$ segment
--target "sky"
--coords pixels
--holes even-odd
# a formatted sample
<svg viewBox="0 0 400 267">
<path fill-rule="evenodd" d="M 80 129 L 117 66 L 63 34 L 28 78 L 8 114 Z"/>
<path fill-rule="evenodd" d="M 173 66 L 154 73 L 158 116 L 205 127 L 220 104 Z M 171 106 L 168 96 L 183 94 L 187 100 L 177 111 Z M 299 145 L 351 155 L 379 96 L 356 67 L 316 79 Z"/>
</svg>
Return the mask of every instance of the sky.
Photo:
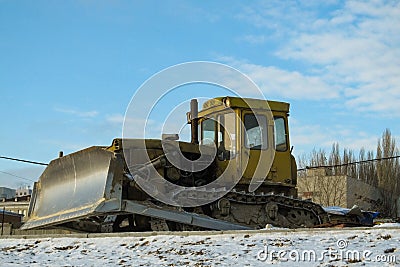
<svg viewBox="0 0 400 267">
<path fill-rule="evenodd" d="M 229 65 L 249 76 L 260 87 L 266 98 L 291 103 L 290 132 L 294 155 L 298 157 L 320 148 L 329 150 L 334 142 L 338 142 L 342 148 L 375 150 L 377 141 L 387 127 L 394 137 L 399 137 L 400 91 L 400 3 L 396 1 L 127 1 L 14 1 L 0 0 L 0 110 L 1 114 L 0 155 L 37 161 L 46 163 L 57 157 L 60 150 L 66 154 L 94 145 L 110 145 L 113 138 L 122 136 L 122 125 L 125 113 L 132 97 L 141 85 L 153 75 L 170 66 L 190 61 L 211 61 Z M 0 186 L 17 187 L 36 181 L 44 167 L 0 159 Z M 180 89 L 179 99 L 195 97 L 212 97 L 229 94 L 218 88 L 191 85 Z M 159 102 L 159 114 L 170 112 L 177 104 L 167 99 L 178 99 L 171 95 Z M 155 117 L 153 135 L 158 134 L 161 123 Z"/>
</svg>

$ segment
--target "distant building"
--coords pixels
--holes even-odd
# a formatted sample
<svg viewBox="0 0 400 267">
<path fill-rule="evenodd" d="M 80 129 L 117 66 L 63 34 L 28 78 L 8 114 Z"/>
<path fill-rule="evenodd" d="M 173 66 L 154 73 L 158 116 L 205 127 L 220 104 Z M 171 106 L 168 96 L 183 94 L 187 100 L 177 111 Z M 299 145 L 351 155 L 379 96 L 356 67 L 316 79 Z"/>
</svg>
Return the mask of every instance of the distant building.
<svg viewBox="0 0 400 267">
<path fill-rule="evenodd" d="M 4 224 L 8 223 L 12 224 L 17 225 L 19 226 L 21 222 L 21 218 L 24 216 L 22 214 L 18 214 L 13 212 L 7 211 L 0 210 L 0 224 L 4 223 Z"/>
<path fill-rule="evenodd" d="M 30 187 L 21 187 L 15 190 L 15 196 L 17 197 L 30 196 L 32 193 L 32 189 L 31 191 Z"/>
<path fill-rule="evenodd" d="M 298 188 L 299 196 L 303 199 L 309 199 L 324 206 L 339 206 L 347 208 L 351 208 L 354 204 L 365 210 L 376 210 L 380 203 L 380 192 L 377 188 L 357 179 L 344 175 L 332 175 L 331 169 L 321 168 L 316 169 L 309 169 L 298 178 Z"/>
<path fill-rule="evenodd" d="M 30 200 L 32 192 L 32 190 L 28 187 L 22 187 L 15 190 L 7 188 L 7 189 L 12 190 L 10 191 L 5 190 L 9 193 L 6 198 L 2 198 L 0 202 L 0 212 L 4 210 L 9 212 L 18 214 L 22 216 L 24 216 L 24 220 L 26 217 L 28 212 Z M 10 194 L 12 192 L 11 196 Z"/>
<path fill-rule="evenodd" d="M 9 188 L 5 187 L 0 187 L 0 200 L 5 199 L 9 199 L 14 197 L 16 193 L 16 190 L 14 189 Z"/>
<path fill-rule="evenodd" d="M 7 211 L 19 214 L 23 216 L 24 216 L 23 220 L 25 219 L 28 213 L 29 206 L 30 200 L 30 195 L 29 197 L 21 198 L 23 199 L 17 198 L 11 199 L 6 201 L 0 202 L 0 213 L 3 209 L 3 208 Z"/>
</svg>

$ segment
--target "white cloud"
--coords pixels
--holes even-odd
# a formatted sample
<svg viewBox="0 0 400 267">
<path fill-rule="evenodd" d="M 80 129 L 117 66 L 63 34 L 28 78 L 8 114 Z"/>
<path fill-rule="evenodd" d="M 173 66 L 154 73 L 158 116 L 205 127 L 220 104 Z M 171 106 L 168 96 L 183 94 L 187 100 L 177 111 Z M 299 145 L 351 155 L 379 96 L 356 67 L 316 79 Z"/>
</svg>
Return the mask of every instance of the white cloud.
<svg viewBox="0 0 400 267">
<path fill-rule="evenodd" d="M 161 132 L 162 124 L 152 119 L 138 118 L 132 115 L 125 116 L 121 114 L 113 114 L 105 116 L 105 120 L 102 124 L 101 128 L 108 129 L 123 129 L 124 138 L 161 138 Z"/>
<path fill-rule="evenodd" d="M 330 134 L 319 125 L 298 125 L 297 122 L 295 127 L 291 127 L 291 144 L 296 148 L 294 153 L 299 154 L 304 153 L 304 150 L 302 150 L 302 147 L 307 147 L 313 146 L 315 147 L 327 142 L 327 140 L 333 140 L 329 135 Z M 332 142 L 328 141 L 328 143 L 332 144 Z"/>
<path fill-rule="evenodd" d="M 120 114 L 113 114 L 111 115 L 107 115 L 106 117 L 106 121 L 109 123 L 113 123 L 122 125 L 122 124 L 124 120 L 124 115 Z"/>
<path fill-rule="evenodd" d="M 95 117 L 99 114 L 98 112 L 93 110 L 94 111 L 83 111 L 72 108 L 64 108 L 58 107 L 54 109 L 55 111 L 68 114 L 75 115 L 75 116 L 88 118 Z"/>
<path fill-rule="evenodd" d="M 294 151 L 297 156 L 310 152 L 310 147 L 314 147 L 316 149 L 323 149 L 326 151 L 330 151 L 333 144 L 338 143 L 341 149 L 351 149 L 357 154 L 362 147 L 369 152 L 369 150 L 376 151 L 377 142 L 380 137 L 376 135 L 367 133 L 362 131 L 358 131 L 347 125 L 335 125 L 325 126 L 318 124 L 313 124 L 313 125 L 302 123 L 299 121 L 292 119 L 290 123 L 294 125 L 291 128 L 291 142 L 295 149 Z"/>
<path fill-rule="evenodd" d="M 256 27 L 273 30 L 273 34 L 282 45 L 275 51 L 275 55 L 282 59 L 295 64 L 299 62 L 308 68 L 299 69 L 297 75 L 294 71 L 289 73 L 290 80 L 300 80 L 301 86 L 306 86 L 310 81 L 317 86 L 330 84 L 327 88 L 341 88 L 338 93 L 343 94 L 343 101 L 349 109 L 363 111 L 375 111 L 381 114 L 400 114 L 400 60 L 400 1 L 377 1 L 349 1 L 333 3 L 269 1 L 256 8 L 246 6 L 240 18 L 251 23 Z M 277 71 L 264 66 L 264 74 L 284 75 L 286 71 Z M 293 96 L 298 97 L 297 90 L 292 90 Z M 285 85 L 279 82 L 278 80 L 276 85 Z M 321 89 L 322 93 L 327 90 Z M 256 40 L 255 36 L 251 37 Z"/>
<path fill-rule="evenodd" d="M 242 41 L 255 45 L 262 44 L 266 42 L 268 38 L 264 35 L 245 35 L 237 39 L 240 41 Z"/>
<path fill-rule="evenodd" d="M 283 97 L 291 99 L 330 99 L 338 96 L 338 89 L 326 83 L 323 80 L 316 76 L 305 75 L 297 71 L 288 71 L 272 66 L 265 66 L 252 64 L 229 57 L 222 57 L 221 60 L 238 69 L 250 77 L 260 88 L 267 98 L 276 97 Z"/>
<path fill-rule="evenodd" d="M 308 18 L 311 17 L 311 9 L 302 8 L 300 4 L 296 1 L 281 1 L 262 1 L 258 2 L 256 7 L 251 7 L 250 5 L 246 5 L 241 12 L 237 17 L 242 20 L 248 21 L 257 27 L 262 28 L 266 28 L 279 31 L 284 30 L 290 29 L 289 24 L 298 23 L 303 25 L 307 25 Z"/>
</svg>

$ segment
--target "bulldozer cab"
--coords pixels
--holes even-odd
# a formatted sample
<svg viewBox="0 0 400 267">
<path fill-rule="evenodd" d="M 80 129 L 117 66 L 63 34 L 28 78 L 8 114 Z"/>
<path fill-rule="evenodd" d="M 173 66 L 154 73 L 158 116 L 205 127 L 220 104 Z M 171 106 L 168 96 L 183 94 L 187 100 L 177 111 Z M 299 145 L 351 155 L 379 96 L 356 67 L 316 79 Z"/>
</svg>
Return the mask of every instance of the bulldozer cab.
<svg viewBox="0 0 400 267">
<path fill-rule="evenodd" d="M 248 185 L 253 178 L 261 183 L 292 188 L 296 185 L 296 166 L 289 147 L 288 120 L 289 104 L 281 102 L 253 99 L 247 99 L 232 97 L 210 99 L 203 104 L 203 109 L 199 112 L 200 124 L 200 145 L 216 145 L 218 151 L 216 159 L 220 172 L 227 171 L 235 175 L 241 175 L 239 185 Z M 230 161 L 234 161 L 235 168 L 226 169 Z"/>
</svg>

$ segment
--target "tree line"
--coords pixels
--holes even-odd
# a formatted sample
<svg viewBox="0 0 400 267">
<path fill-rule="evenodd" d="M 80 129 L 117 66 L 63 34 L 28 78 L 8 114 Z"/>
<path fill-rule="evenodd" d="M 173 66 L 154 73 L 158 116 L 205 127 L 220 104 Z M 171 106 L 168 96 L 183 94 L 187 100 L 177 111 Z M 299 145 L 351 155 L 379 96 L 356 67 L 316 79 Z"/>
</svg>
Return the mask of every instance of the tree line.
<svg viewBox="0 0 400 267">
<path fill-rule="evenodd" d="M 345 175 L 362 181 L 377 188 L 381 196 L 379 210 L 383 216 L 392 217 L 396 216 L 397 202 L 400 196 L 400 172 L 399 149 L 397 146 L 395 138 L 392 135 L 390 130 L 386 129 L 378 141 L 377 146 L 375 151 L 368 151 L 362 148 L 357 153 L 350 149 L 343 149 L 342 153 L 338 142 L 334 143 L 329 153 L 322 149 L 318 150 L 313 150 L 310 154 L 300 156 L 298 163 L 300 169 L 319 167 L 329 168 L 330 174 L 338 176 Z M 306 175 L 304 172 L 299 172 L 299 180 Z M 334 184 L 329 186 L 331 190 L 335 188 Z"/>
</svg>

